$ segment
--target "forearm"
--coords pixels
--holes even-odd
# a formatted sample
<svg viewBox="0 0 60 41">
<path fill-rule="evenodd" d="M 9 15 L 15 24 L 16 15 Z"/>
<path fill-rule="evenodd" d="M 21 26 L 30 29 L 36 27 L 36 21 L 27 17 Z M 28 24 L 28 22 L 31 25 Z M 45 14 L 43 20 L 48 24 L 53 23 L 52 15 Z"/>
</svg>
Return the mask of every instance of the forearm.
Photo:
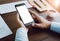
<svg viewBox="0 0 60 41">
<path fill-rule="evenodd" d="M 29 31 L 25 30 L 27 29 L 22 27 L 18 29 L 16 33 L 15 41 L 30 41 L 28 39 L 27 32 Z"/>
<path fill-rule="evenodd" d="M 53 31 L 58 32 L 56 33 L 60 33 L 60 23 L 54 22 L 52 22 L 51 25 L 50 29 Z"/>
</svg>

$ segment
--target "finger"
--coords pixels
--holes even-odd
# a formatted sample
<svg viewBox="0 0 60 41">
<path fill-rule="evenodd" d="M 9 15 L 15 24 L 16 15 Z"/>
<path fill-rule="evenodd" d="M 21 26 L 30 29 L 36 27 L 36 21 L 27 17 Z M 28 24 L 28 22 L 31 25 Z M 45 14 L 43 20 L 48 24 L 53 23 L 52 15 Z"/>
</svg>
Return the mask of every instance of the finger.
<svg viewBox="0 0 60 41">
<path fill-rule="evenodd" d="M 28 10 L 35 16 L 38 21 L 43 22 L 42 20 L 43 20 L 41 16 L 40 18 L 40 15 L 30 9 Z"/>
<path fill-rule="evenodd" d="M 19 15 L 18 13 L 17 16 L 17 20 L 20 25 L 20 26 L 25 27 L 22 21 L 20 20 Z"/>
<path fill-rule="evenodd" d="M 36 17 L 32 14 L 33 19 L 36 19 Z"/>
<path fill-rule="evenodd" d="M 37 27 L 41 28 L 43 25 L 42 24 L 34 23 L 32 25 L 33 27 Z"/>
<path fill-rule="evenodd" d="M 35 12 L 31 10 L 29 10 L 33 18 L 34 19 L 38 21 L 39 22 L 41 22 L 38 17 L 34 14 Z M 36 14 L 37 14 L 37 13 L 36 12 Z"/>
<path fill-rule="evenodd" d="M 30 9 L 29 10 L 36 18 L 39 22 L 46 22 L 47 20 L 42 17 L 38 14 Z"/>
<path fill-rule="evenodd" d="M 19 19 L 17 19 L 21 26 L 24 27 L 25 27 L 25 26 L 22 21 L 18 18 Z"/>
<path fill-rule="evenodd" d="M 36 15 L 38 14 L 34 11 L 30 9 L 29 10 L 32 15 L 32 16 L 37 17 L 40 15 Z"/>
<path fill-rule="evenodd" d="M 22 21 L 20 21 L 22 27 L 25 27 Z"/>
</svg>

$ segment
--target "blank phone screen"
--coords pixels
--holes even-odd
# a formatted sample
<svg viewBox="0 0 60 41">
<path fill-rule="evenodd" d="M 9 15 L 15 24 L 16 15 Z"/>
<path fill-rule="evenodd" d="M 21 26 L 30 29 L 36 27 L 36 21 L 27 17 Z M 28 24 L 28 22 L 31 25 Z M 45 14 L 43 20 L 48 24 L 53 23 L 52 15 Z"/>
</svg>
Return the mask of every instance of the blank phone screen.
<svg viewBox="0 0 60 41">
<path fill-rule="evenodd" d="M 25 5 L 21 5 L 21 6 L 16 7 L 19 13 L 21 18 L 25 25 L 26 24 L 34 21 L 33 20 L 33 19 L 28 10 L 26 6 Z"/>
</svg>

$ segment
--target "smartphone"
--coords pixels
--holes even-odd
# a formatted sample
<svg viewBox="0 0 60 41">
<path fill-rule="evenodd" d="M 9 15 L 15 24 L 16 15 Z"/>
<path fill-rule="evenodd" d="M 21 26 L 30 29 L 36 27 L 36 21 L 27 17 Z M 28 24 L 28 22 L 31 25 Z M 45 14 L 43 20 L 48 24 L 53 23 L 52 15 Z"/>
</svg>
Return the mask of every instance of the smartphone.
<svg viewBox="0 0 60 41">
<path fill-rule="evenodd" d="M 20 16 L 21 19 L 25 26 L 28 26 L 32 24 L 33 22 L 34 24 L 34 21 L 32 17 L 27 8 L 25 4 L 24 3 L 22 4 L 15 5 L 15 7 L 17 11 Z"/>
</svg>

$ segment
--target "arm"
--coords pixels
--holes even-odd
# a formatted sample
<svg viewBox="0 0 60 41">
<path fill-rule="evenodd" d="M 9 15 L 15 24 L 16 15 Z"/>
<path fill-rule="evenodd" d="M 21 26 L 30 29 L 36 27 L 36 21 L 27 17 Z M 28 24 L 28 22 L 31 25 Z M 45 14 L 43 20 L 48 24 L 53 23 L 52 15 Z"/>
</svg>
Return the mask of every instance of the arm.
<svg viewBox="0 0 60 41">
<path fill-rule="evenodd" d="M 28 10 L 32 13 L 33 16 L 31 16 L 39 22 L 40 23 L 35 23 L 31 26 L 36 27 L 43 29 L 51 28 L 49 29 L 58 33 L 60 33 L 60 23 L 55 22 L 51 22 L 45 19 L 44 18 L 33 11 L 32 10 Z"/>
<path fill-rule="evenodd" d="M 28 38 L 27 34 L 28 30 L 27 32 L 26 28 L 22 27 L 18 29 L 16 33 L 15 41 L 29 41 Z"/>
<path fill-rule="evenodd" d="M 20 19 L 18 13 L 17 15 L 17 20 L 20 25 L 20 27 L 21 28 L 17 29 L 15 39 L 15 41 L 29 41 L 28 38 L 27 31 L 28 33 L 28 28 L 26 28 Z"/>
</svg>

